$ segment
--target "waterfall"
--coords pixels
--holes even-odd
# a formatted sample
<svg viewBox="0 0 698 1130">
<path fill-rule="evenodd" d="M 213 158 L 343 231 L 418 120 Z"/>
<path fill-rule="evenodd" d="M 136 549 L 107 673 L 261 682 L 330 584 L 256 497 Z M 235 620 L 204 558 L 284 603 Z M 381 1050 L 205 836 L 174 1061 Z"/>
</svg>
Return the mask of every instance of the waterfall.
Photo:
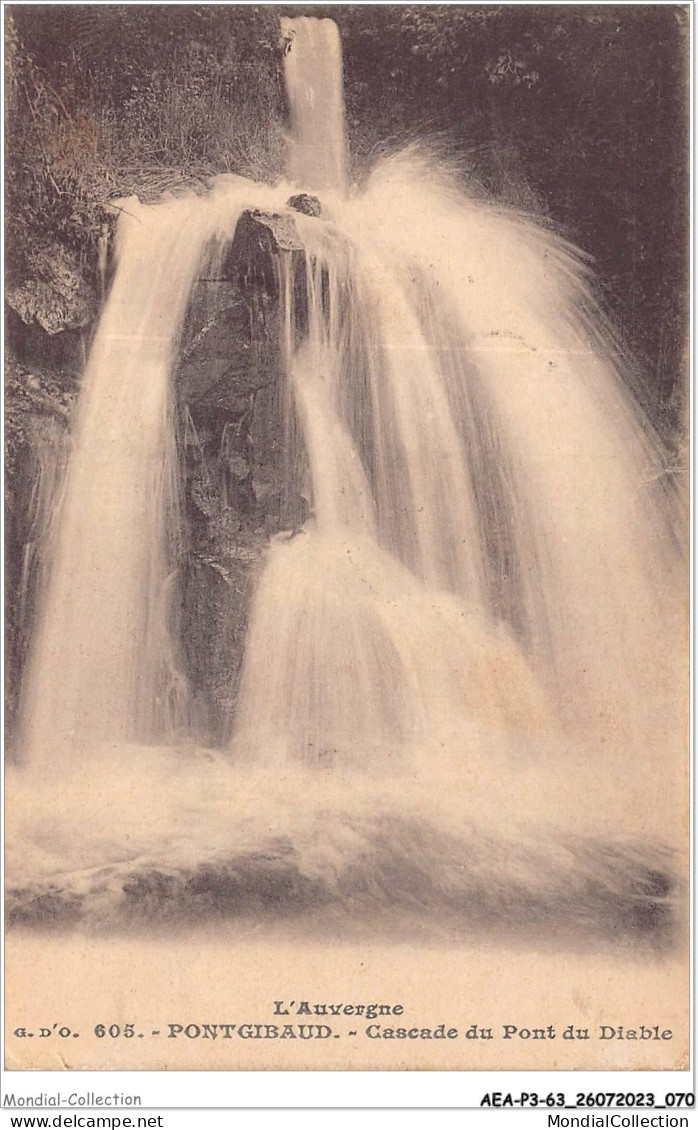
<svg viewBox="0 0 698 1130">
<path fill-rule="evenodd" d="M 291 130 L 286 181 L 272 188 L 230 175 L 148 207 L 134 198 L 121 202 L 113 278 L 82 383 L 67 470 L 41 539 L 40 591 L 21 706 L 23 767 L 11 779 L 16 803 L 10 832 L 19 920 L 65 896 L 67 911 L 104 923 L 132 922 L 134 905 L 148 922 L 160 899 L 167 923 L 208 901 L 217 908 L 364 906 L 379 903 L 476 921 L 557 920 L 616 938 L 617 931 L 667 929 L 671 866 L 664 845 L 682 810 L 686 678 L 680 650 L 684 608 L 683 504 L 652 429 L 635 404 L 630 371 L 594 302 L 592 282 L 582 255 L 540 224 L 468 195 L 447 171 L 412 148 L 378 164 L 363 189 L 348 193 L 339 40 L 334 23 L 302 18 L 284 22 Z M 183 551 L 171 380 L 193 288 L 227 259 L 240 217 L 256 209 L 281 214 L 305 250 L 275 252 L 280 310 L 278 401 L 286 480 L 281 507 L 289 527 L 270 538 L 250 609 L 232 738 L 225 750 L 193 750 L 177 612 L 177 559 Z M 300 214 L 285 203 L 297 188 L 321 192 L 321 216 Z"/>
<path fill-rule="evenodd" d="M 411 150 L 379 165 L 361 194 L 343 194 L 345 149 L 339 39 L 333 22 L 301 18 L 283 23 L 290 46 L 285 61 L 292 125 L 287 174 L 298 187 L 327 186 L 322 219 L 291 212 L 284 204 L 289 184 L 272 189 L 235 177 L 217 178 L 205 195 L 186 194 L 152 207 L 126 200 L 119 220 L 116 273 L 84 377 L 66 481 L 47 544 L 48 578 L 36 624 L 24 696 L 24 742 L 35 765 L 82 763 L 87 748 L 133 742 L 174 742 L 188 733 L 187 686 L 180 667 L 175 592 L 180 523 L 170 375 L 193 287 L 206 261 L 229 246 L 243 210 L 266 207 L 292 215 L 305 250 L 302 263 L 279 257 L 287 489 L 307 480 L 313 513 L 303 528 L 274 539 L 251 612 L 232 747 L 236 759 L 319 765 L 418 765 L 439 758 L 475 759 L 494 742 L 520 744 L 558 731 L 651 746 L 675 715 L 675 629 L 681 613 L 672 520 L 677 514 L 657 444 L 635 406 L 592 298 L 583 262 L 572 248 L 531 221 L 469 198 L 438 168 Z"/>
</svg>

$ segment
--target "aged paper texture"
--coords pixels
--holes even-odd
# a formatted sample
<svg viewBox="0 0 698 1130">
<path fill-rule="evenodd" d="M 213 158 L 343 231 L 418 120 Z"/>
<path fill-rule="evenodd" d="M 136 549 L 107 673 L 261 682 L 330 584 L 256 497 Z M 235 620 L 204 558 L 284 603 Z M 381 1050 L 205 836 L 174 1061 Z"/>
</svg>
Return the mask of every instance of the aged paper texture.
<svg viewBox="0 0 698 1130">
<path fill-rule="evenodd" d="M 687 422 L 688 6 L 328 5 L 5 5 L 6 111 L 5 589 L 6 593 L 6 1066 L 10 1069 L 348 1069 L 685 1070 L 688 1063 L 688 427 Z"/>
</svg>

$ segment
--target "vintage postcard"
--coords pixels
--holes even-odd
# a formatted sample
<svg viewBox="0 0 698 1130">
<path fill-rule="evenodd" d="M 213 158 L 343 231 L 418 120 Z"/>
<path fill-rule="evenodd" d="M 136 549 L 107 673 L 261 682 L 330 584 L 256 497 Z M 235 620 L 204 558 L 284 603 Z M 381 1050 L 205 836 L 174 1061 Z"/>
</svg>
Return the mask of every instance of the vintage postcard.
<svg viewBox="0 0 698 1130">
<path fill-rule="evenodd" d="M 6 1069 L 411 1069 L 684 1071 L 689 1066 L 688 843 L 688 405 L 689 5 L 206 4 L 5 4 L 5 321 Z"/>
</svg>

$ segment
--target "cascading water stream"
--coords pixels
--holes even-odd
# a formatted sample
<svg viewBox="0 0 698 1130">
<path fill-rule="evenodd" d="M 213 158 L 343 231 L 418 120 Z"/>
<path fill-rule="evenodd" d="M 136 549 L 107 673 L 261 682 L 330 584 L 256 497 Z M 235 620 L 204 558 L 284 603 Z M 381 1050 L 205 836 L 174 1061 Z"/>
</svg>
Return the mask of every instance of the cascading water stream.
<svg viewBox="0 0 698 1130">
<path fill-rule="evenodd" d="M 25 761 L 44 772 L 85 768 L 96 745 L 173 739 L 186 733 L 186 687 L 179 669 L 175 614 L 169 592 L 179 530 L 178 485 L 170 381 L 181 326 L 193 286 L 207 254 L 231 239 L 243 208 L 277 199 L 272 191 L 238 178 L 222 178 L 207 197 L 188 196 L 148 208 L 133 198 L 123 203 L 118 232 L 116 274 L 83 379 L 72 451 L 52 536 L 47 546 L 49 576 L 35 630 L 23 701 Z"/>
<path fill-rule="evenodd" d="M 347 187 L 347 153 L 343 88 L 341 43 L 337 26 L 331 19 L 299 18 L 281 18 L 281 31 L 286 43 L 284 69 L 290 109 L 290 129 L 287 154 L 287 173 L 289 181 L 310 192 L 328 190 L 343 192 Z"/>
<path fill-rule="evenodd" d="M 369 295 L 364 314 L 378 315 L 384 361 L 383 385 L 391 386 L 394 402 L 417 397 L 410 387 L 410 373 L 428 358 L 435 390 L 418 414 L 424 435 L 439 436 L 427 477 L 433 492 L 439 464 L 449 453 L 462 478 L 450 468 L 440 496 L 430 496 L 441 538 L 453 535 L 454 549 L 439 556 L 452 567 L 421 574 L 455 592 L 492 622 L 508 620 L 561 718 L 584 734 L 614 732 L 655 750 L 665 720 L 675 716 L 677 629 L 683 602 L 675 531 L 680 524 L 678 499 L 649 424 L 641 417 L 613 359 L 613 345 L 594 306 L 584 271 L 574 250 L 530 222 L 466 198 L 434 168 L 408 153 L 378 169 L 360 200 L 350 201 L 336 214 L 337 225 L 358 249 L 358 270 Z M 385 296 L 397 293 L 416 325 L 411 338 Z M 410 481 L 419 443 L 404 432 L 401 443 Z M 500 572 L 501 584 L 486 584 Z"/>
</svg>

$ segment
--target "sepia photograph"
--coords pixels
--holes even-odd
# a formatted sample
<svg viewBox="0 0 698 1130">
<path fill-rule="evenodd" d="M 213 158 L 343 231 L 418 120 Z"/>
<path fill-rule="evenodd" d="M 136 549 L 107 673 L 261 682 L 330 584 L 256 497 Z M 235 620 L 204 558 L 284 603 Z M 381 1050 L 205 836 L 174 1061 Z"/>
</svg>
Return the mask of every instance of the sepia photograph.
<svg viewBox="0 0 698 1130">
<path fill-rule="evenodd" d="M 688 1070 L 689 1050 L 689 4 L 241 4 L 4 4 L 5 118 L 5 1067 L 9 1070 Z"/>
</svg>

